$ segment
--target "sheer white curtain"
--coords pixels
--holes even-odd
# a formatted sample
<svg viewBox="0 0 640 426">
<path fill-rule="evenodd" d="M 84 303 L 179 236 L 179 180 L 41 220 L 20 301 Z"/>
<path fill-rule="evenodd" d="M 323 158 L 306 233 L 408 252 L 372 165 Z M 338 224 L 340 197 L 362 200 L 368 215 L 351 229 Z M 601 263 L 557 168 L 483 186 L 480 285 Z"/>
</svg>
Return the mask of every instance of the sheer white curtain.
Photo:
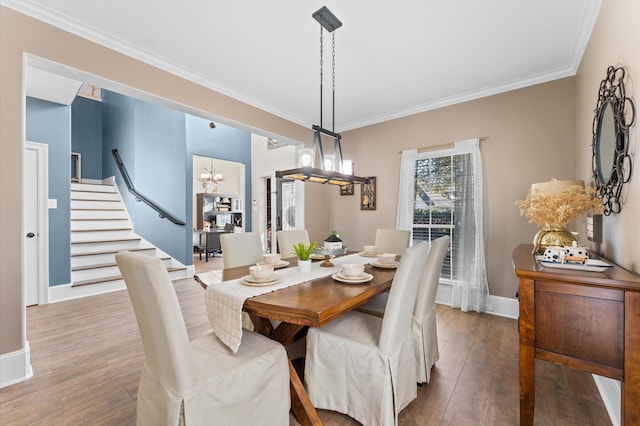
<svg viewBox="0 0 640 426">
<path fill-rule="evenodd" d="M 452 298 L 452 307 L 460 308 L 463 312 L 470 311 L 483 312 L 492 309 L 486 273 L 483 228 L 483 177 L 482 164 L 479 147 L 479 138 L 456 142 L 452 153 L 456 171 L 466 169 L 466 173 L 455 173 L 456 194 L 463 194 L 454 203 L 455 207 L 457 247 L 457 254 L 454 259 Z"/>
<path fill-rule="evenodd" d="M 413 219 L 413 214 L 415 198 L 415 164 L 418 157 L 418 151 L 414 149 L 402 151 L 400 171 L 399 187 L 398 192 L 398 203 L 396 221 L 396 228 L 402 230 L 407 230 L 412 231 Z"/>
<path fill-rule="evenodd" d="M 416 199 L 415 188 L 415 172 L 417 160 L 448 156 L 452 157 L 455 189 L 454 212 L 455 219 L 453 236 L 452 271 L 452 298 L 451 305 L 464 311 L 484 312 L 492 309 L 486 274 L 483 229 L 483 178 L 482 165 L 479 147 L 479 138 L 455 142 L 454 148 L 418 153 L 415 149 L 402 152 L 397 215 L 397 228 L 413 230 L 413 216 Z"/>
</svg>

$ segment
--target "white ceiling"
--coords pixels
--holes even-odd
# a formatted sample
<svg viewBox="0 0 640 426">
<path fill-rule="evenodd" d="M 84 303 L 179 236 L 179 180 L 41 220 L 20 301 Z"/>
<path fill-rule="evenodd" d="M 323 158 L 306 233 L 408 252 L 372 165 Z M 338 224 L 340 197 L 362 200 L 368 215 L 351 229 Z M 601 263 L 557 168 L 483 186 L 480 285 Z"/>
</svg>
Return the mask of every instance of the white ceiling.
<svg viewBox="0 0 640 426">
<path fill-rule="evenodd" d="M 602 0 L 397 0 L 393 2 L 377 0 L 322 0 L 166 1 L 137 0 L 128 2 L 73 0 L 0 0 L 5 5 L 305 126 L 319 123 L 320 26 L 310 15 L 325 4 L 344 24 L 336 32 L 336 124 L 331 123 L 331 35 L 325 31 L 324 128 L 342 131 L 448 105 L 573 75 L 577 69 L 595 22 Z"/>
</svg>

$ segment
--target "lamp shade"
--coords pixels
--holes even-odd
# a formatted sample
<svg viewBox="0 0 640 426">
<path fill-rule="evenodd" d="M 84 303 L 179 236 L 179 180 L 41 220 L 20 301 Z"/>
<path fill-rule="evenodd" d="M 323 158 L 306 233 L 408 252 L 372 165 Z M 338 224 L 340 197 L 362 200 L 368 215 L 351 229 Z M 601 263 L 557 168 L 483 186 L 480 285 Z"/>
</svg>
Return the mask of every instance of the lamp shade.
<svg viewBox="0 0 640 426">
<path fill-rule="evenodd" d="M 326 171 L 334 171 L 335 163 L 335 159 L 334 155 L 329 154 L 325 154 L 323 158 L 323 169 Z"/>
<path fill-rule="evenodd" d="M 535 183 L 531 185 L 531 192 L 536 195 L 543 196 L 561 193 L 566 190 L 572 186 L 579 186 L 584 188 L 584 180 L 557 180 L 553 179 L 547 182 Z"/>
<path fill-rule="evenodd" d="M 314 159 L 313 150 L 311 149 L 305 148 L 299 150 L 298 155 L 299 163 L 299 167 L 313 167 L 314 165 Z"/>
<path fill-rule="evenodd" d="M 350 160 L 343 160 L 342 163 L 342 173 L 348 175 L 353 175 L 353 162 Z"/>
</svg>

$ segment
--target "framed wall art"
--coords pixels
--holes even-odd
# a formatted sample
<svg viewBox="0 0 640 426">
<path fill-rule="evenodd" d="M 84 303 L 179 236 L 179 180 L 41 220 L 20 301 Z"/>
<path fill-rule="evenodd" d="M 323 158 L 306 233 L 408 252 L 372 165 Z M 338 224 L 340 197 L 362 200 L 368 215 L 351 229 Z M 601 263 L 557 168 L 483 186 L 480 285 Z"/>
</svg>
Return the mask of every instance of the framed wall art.
<svg viewBox="0 0 640 426">
<path fill-rule="evenodd" d="M 376 210 L 376 176 L 373 177 L 367 177 L 368 181 L 369 182 L 361 184 L 361 199 L 360 204 L 361 210 Z"/>
</svg>

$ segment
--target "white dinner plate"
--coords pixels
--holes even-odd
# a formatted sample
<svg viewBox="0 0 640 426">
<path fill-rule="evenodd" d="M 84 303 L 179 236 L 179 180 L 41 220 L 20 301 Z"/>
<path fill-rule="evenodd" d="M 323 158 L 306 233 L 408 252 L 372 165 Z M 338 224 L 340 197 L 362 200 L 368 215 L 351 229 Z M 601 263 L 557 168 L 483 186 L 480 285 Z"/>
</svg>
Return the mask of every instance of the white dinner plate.
<svg viewBox="0 0 640 426">
<path fill-rule="evenodd" d="M 373 279 L 373 275 L 366 273 L 365 273 L 360 277 L 353 278 L 347 277 L 338 272 L 338 273 L 333 273 L 332 278 L 338 281 L 345 283 L 354 284 L 365 283 Z"/>
<path fill-rule="evenodd" d="M 543 259 L 542 255 L 537 255 L 536 260 L 541 263 L 545 267 L 578 270 L 584 271 L 595 272 L 603 272 L 608 268 L 613 266 L 608 263 L 598 259 L 588 259 L 586 264 L 576 263 L 565 263 L 553 262 L 542 260 Z"/>
<path fill-rule="evenodd" d="M 265 262 L 257 262 L 257 265 L 268 265 L 272 266 L 276 269 L 282 268 L 287 266 L 291 264 L 290 263 L 289 261 L 281 260 L 279 263 L 275 264 L 269 264 Z"/>
<path fill-rule="evenodd" d="M 272 285 L 277 283 L 281 281 L 282 277 L 278 274 L 274 274 L 270 277 L 265 279 L 255 279 L 248 275 L 242 277 L 239 282 L 242 284 L 250 286 L 263 286 Z"/>
<path fill-rule="evenodd" d="M 361 252 L 360 251 L 359 255 L 364 257 L 377 258 L 378 254 L 379 253 L 373 253 L 363 252 L 365 251 Z"/>
<path fill-rule="evenodd" d="M 391 263 L 380 263 L 376 261 L 372 261 L 371 264 L 372 265 L 376 267 L 390 269 L 395 269 L 399 266 L 399 262 L 395 261 L 394 261 Z"/>
</svg>

